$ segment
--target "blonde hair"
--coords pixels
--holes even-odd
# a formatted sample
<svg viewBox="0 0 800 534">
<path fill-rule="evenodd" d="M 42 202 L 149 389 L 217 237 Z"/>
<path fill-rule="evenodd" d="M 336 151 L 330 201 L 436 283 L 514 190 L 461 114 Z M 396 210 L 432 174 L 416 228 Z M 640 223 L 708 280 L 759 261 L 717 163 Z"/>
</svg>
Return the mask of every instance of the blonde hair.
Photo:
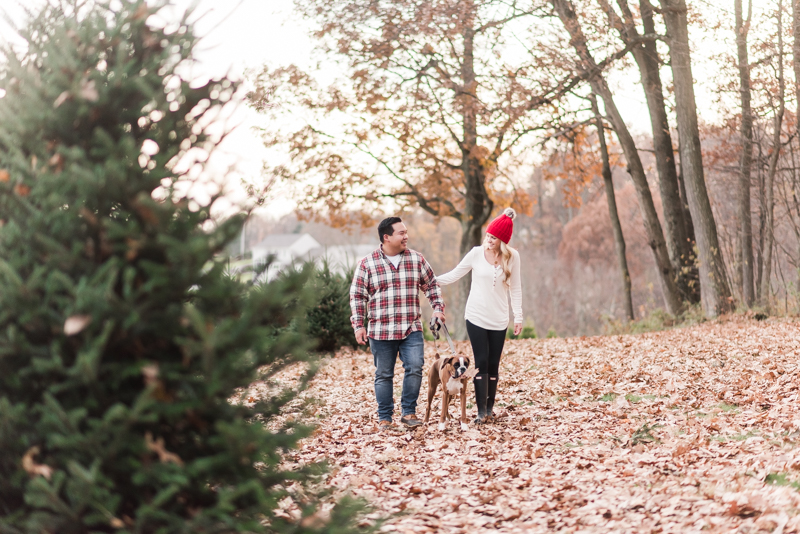
<svg viewBox="0 0 800 534">
<path fill-rule="evenodd" d="M 506 287 L 510 289 L 511 279 L 511 268 L 512 252 L 514 249 L 502 241 L 498 239 L 500 246 L 501 266 L 504 274 L 504 278 L 503 282 Z M 489 249 L 488 239 L 485 236 L 483 244 L 484 249 Z"/>
<path fill-rule="evenodd" d="M 504 275 L 503 283 L 508 288 L 510 288 L 511 280 L 511 268 L 510 264 L 512 259 L 512 252 L 514 249 L 498 238 L 500 244 L 501 260 L 501 264 Z M 506 207 L 502 214 L 513 220 L 517 217 L 514 208 Z M 484 249 L 488 249 L 488 243 L 485 236 L 483 244 Z"/>
</svg>

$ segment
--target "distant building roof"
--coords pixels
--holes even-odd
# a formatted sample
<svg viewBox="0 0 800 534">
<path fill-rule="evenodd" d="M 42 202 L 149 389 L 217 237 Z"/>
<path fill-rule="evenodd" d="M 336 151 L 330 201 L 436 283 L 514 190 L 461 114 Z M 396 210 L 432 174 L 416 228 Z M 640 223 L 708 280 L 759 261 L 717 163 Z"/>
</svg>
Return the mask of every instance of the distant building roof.
<svg viewBox="0 0 800 534">
<path fill-rule="evenodd" d="M 311 256 L 317 258 L 327 258 L 334 261 L 340 261 L 346 259 L 352 262 L 359 261 L 366 256 L 372 253 L 377 247 L 372 244 L 348 244 L 344 245 L 320 246 L 308 251 Z"/>
<path fill-rule="evenodd" d="M 274 249 L 288 247 L 292 246 L 296 242 L 309 234 L 272 234 L 274 235 L 269 235 L 263 240 L 252 247 L 255 248 L 259 248 Z"/>
<path fill-rule="evenodd" d="M 374 251 L 376 247 L 374 244 L 350 244 L 348 245 L 338 245 L 322 247 L 317 247 L 309 251 L 309 256 L 319 261 L 323 260 L 327 262 L 332 271 L 339 272 L 345 272 L 356 265 L 360 260 Z"/>
</svg>

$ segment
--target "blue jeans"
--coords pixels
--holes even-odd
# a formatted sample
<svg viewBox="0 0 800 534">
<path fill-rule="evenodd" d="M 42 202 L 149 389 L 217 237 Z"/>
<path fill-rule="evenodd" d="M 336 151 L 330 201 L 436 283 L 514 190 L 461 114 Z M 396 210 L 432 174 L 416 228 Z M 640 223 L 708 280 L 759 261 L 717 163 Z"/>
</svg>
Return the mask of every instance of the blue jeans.
<svg viewBox="0 0 800 534">
<path fill-rule="evenodd" d="M 376 368 L 374 385 L 378 409 L 379 421 L 391 421 L 394 410 L 393 386 L 394 370 L 398 352 L 404 369 L 404 374 L 401 400 L 402 416 L 415 413 L 422 380 L 422 371 L 424 360 L 424 339 L 421 331 L 415 331 L 402 340 L 391 340 L 385 341 L 369 338 L 370 349 L 373 354 L 374 364 Z"/>
</svg>

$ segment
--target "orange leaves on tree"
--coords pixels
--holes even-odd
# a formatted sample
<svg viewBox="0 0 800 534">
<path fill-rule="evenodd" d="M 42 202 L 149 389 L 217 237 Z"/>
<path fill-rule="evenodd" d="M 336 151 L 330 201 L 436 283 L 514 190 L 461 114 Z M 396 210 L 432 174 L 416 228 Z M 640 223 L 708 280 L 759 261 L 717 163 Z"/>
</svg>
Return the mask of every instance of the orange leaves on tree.
<svg viewBox="0 0 800 534">
<path fill-rule="evenodd" d="M 582 194 L 591 187 L 596 178 L 602 178 L 602 162 L 599 145 L 596 133 L 593 128 L 583 126 L 572 130 L 568 134 L 558 139 L 558 143 L 551 151 L 546 163 L 543 167 L 543 179 L 561 182 L 564 201 L 564 205 L 570 207 L 580 207 L 583 203 Z"/>
<path fill-rule="evenodd" d="M 293 66 L 259 72 L 254 78 L 254 91 L 248 96 L 254 109 L 276 116 L 290 107 L 303 115 L 305 125 L 294 131 L 265 131 L 265 142 L 272 147 L 282 146 L 290 155 L 291 162 L 269 170 L 281 179 L 306 186 L 298 188 L 300 209 L 328 222 L 350 221 L 361 213 L 378 214 L 417 206 L 435 217 L 451 216 L 463 224 L 468 235 L 477 234 L 469 226 L 481 227 L 495 211 L 492 198 L 502 198 L 524 213 L 530 207 L 515 182 L 526 174 L 530 164 L 524 157 L 526 140 L 549 119 L 536 113 L 556 100 L 564 86 L 552 86 L 552 72 L 536 68 L 544 59 L 525 55 L 514 58 L 497 53 L 496 44 L 506 39 L 519 39 L 517 24 L 535 26 L 535 11 L 511 3 L 446 1 L 426 4 L 404 0 L 379 5 L 353 1 L 334 3 L 324 0 L 310 0 L 299 6 L 302 13 L 319 23 L 318 43 L 326 58 L 342 65 L 342 77 L 331 87 L 320 87 L 313 78 Z"/>
</svg>

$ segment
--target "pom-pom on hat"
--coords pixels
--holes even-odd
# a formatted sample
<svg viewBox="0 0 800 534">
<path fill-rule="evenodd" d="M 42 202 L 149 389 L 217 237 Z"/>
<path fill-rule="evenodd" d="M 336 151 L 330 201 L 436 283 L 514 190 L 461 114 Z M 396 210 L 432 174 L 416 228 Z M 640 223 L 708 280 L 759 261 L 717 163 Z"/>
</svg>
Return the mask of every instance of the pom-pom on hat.
<svg viewBox="0 0 800 534">
<path fill-rule="evenodd" d="M 503 213 L 492 221 L 488 226 L 486 232 L 496 237 L 506 244 L 508 244 L 513 232 L 513 220 L 516 216 L 516 212 L 510 207 L 505 209 Z"/>
</svg>

